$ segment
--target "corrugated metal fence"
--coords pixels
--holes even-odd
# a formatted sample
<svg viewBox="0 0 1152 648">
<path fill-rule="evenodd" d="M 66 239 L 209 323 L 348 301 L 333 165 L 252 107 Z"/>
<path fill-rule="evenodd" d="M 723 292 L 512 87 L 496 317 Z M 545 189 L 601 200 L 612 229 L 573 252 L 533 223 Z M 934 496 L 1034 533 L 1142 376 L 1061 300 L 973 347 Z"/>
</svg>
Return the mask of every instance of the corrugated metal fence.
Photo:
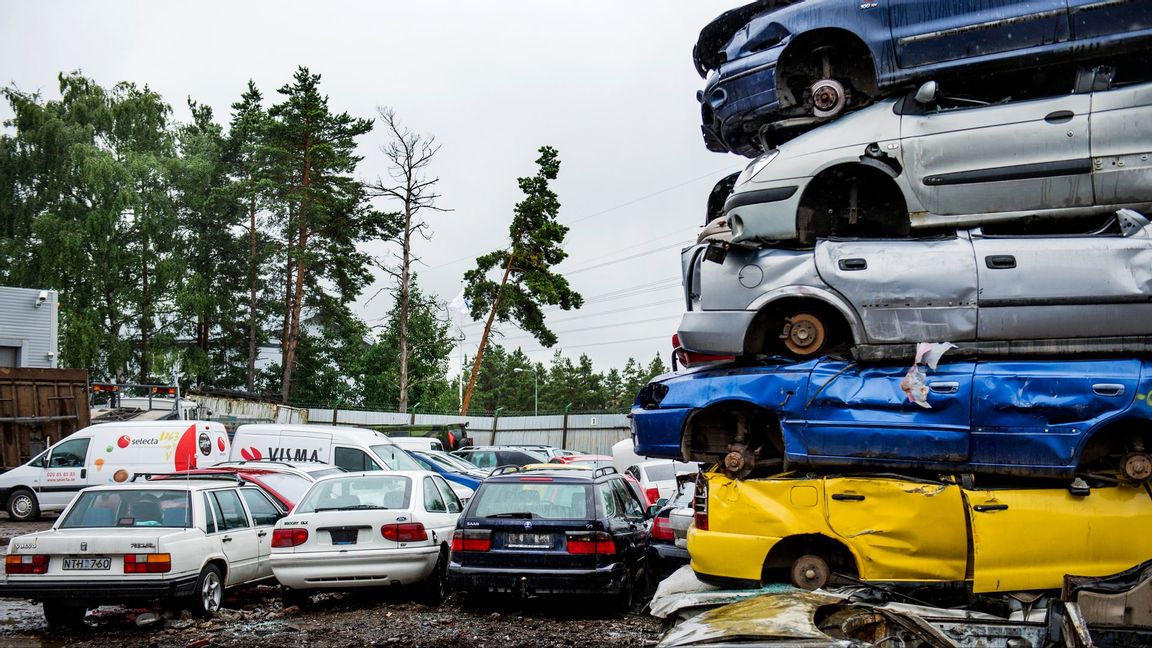
<svg viewBox="0 0 1152 648">
<path fill-rule="evenodd" d="M 540 444 L 566 448 L 590 453 L 610 455 L 613 444 L 630 436 L 630 422 L 625 414 L 580 414 L 514 417 L 490 417 L 408 414 L 343 410 L 309 409 L 308 423 L 320 424 L 369 425 L 429 424 L 468 423 L 468 434 L 476 445 L 489 445 Z"/>
</svg>

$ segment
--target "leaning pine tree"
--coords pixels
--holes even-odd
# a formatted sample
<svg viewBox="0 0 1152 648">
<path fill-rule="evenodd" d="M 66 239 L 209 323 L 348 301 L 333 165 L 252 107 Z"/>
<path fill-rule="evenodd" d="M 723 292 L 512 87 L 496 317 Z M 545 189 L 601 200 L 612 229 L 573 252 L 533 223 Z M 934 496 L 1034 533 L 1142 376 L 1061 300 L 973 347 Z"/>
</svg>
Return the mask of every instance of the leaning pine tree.
<svg viewBox="0 0 1152 648">
<path fill-rule="evenodd" d="M 551 271 L 551 267 L 563 261 L 567 255 L 561 247 L 568 228 L 556 221 L 560 205 L 558 198 L 548 184 L 557 177 L 560 163 L 557 151 L 545 145 L 539 149 L 540 157 L 535 161 L 539 168 L 535 176 L 518 178 L 518 184 L 526 197 L 516 205 L 510 229 L 510 244 L 507 249 L 494 251 L 477 259 L 477 267 L 464 275 L 466 297 L 470 300 L 472 317 L 478 319 L 487 312 L 486 324 L 474 360 L 468 385 L 462 399 L 460 414 L 466 416 L 483 357 L 494 323 L 514 320 L 518 326 L 535 337 L 543 346 L 552 347 L 557 341 L 555 334 L 545 326 L 541 305 L 558 305 L 564 310 L 579 308 L 583 302 L 581 295 L 570 288 L 567 279 Z M 498 282 L 488 279 L 488 272 L 503 263 L 502 279 Z"/>
</svg>

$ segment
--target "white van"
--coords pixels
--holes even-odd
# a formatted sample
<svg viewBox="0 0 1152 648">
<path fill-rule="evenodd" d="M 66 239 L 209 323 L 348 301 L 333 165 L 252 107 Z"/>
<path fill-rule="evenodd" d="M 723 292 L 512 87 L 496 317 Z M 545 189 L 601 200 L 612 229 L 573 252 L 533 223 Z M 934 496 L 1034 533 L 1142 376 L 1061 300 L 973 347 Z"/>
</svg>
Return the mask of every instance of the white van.
<svg viewBox="0 0 1152 648">
<path fill-rule="evenodd" d="M 443 445 L 439 439 L 431 437 L 394 437 L 389 437 L 392 442 L 398 446 L 406 450 L 429 450 L 444 451 Z"/>
<path fill-rule="evenodd" d="M 282 424 L 245 424 L 237 427 L 232 444 L 232 460 L 265 460 L 291 462 L 316 462 L 334 465 L 350 472 L 381 470 L 424 470 L 385 434 L 368 429 L 348 426 Z"/>
<path fill-rule="evenodd" d="M 48 511 L 62 511 L 82 488 L 99 484 L 127 482 L 138 473 L 163 473 L 214 465 L 229 458 L 230 446 L 224 426 L 218 422 L 172 420 L 166 421 L 124 422 L 97 424 L 82 429 L 56 443 L 25 464 L 0 475 L 0 500 L 13 520 L 31 520 Z"/>
</svg>

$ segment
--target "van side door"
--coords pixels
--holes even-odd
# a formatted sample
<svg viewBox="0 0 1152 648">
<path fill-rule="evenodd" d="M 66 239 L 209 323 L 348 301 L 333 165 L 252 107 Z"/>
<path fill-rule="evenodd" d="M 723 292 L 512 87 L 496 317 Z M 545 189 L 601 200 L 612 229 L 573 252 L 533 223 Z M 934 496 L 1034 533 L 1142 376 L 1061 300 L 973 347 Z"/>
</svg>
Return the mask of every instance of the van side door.
<svg viewBox="0 0 1152 648">
<path fill-rule="evenodd" d="M 38 489 L 38 497 L 41 509 L 56 510 L 64 508 L 82 488 L 88 486 L 90 479 L 96 480 L 96 476 L 88 474 L 90 470 L 87 465 L 87 457 L 91 441 L 90 437 L 64 439 L 51 449 L 44 468 L 41 473 Z"/>
</svg>

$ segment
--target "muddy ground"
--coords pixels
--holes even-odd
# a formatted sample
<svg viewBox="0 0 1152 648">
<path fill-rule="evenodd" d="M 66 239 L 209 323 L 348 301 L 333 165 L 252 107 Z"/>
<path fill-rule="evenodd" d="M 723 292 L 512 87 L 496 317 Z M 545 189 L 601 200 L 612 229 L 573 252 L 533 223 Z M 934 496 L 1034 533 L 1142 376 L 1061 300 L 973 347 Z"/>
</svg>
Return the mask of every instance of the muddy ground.
<svg viewBox="0 0 1152 648">
<path fill-rule="evenodd" d="M 654 644 L 660 632 L 660 621 L 645 615 L 616 613 L 595 600 L 577 598 L 518 600 L 511 599 L 473 600 L 456 593 L 437 609 L 413 602 L 413 593 L 400 589 L 321 595 L 306 609 L 281 609 L 277 587 L 261 586 L 231 594 L 218 618 L 206 621 L 192 620 L 186 613 L 180 618 L 163 618 L 143 610 L 101 608 L 89 613 L 86 631 L 62 633 L 47 630 L 39 605 L 25 601 L 0 599 L 0 646 L 74 646 L 90 648 L 131 647 L 170 647 L 203 648 L 211 646 L 314 646 L 323 648 L 406 647 L 557 647 L 642 646 Z M 51 519 L 35 523 L 13 523 L 0 514 L 0 540 L 5 548 L 11 536 L 49 527 Z"/>
</svg>

